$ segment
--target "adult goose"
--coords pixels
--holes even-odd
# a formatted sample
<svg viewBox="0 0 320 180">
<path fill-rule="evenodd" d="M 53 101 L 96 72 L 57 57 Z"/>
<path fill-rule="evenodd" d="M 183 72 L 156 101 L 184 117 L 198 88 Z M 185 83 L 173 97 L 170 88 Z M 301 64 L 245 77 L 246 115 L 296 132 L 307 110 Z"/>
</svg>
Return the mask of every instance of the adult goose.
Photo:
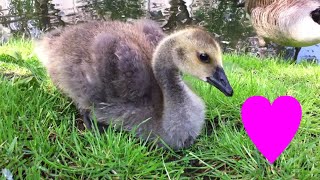
<svg viewBox="0 0 320 180">
<path fill-rule="evenodd" d="M 254 28 L 259 36 L 272 41 L 276 43 L 284 46 L 301 47 L 314 45 L 320 43 L 320 0 L 246 0 L 245 4 L 245 8 L 248 14 L 250 15 L 252 24 Z M 296 57 L 298 52 L 296 51 Z"/>
</svg>

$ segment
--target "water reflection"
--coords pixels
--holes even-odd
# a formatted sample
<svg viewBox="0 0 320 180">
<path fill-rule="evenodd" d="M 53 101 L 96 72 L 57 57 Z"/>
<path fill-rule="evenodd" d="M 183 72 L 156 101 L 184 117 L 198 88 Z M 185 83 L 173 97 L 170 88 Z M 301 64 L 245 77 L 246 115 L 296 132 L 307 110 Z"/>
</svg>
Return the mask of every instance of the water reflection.
<svg viewBox="0 0 320 180">
<path fill-rule="evenodd" d="M 220 39 L 227 44 L 229 48 L 238 49 L 239 51 L 239 43 L 243 40 L 248 37 L 253 36 L 253 32 L 247 19 L 246 14 L 243 9 L 237 7 L 234 1 L 219 1 L 215 3 L 213 1 L 205 5 L 201 6 L 201 8 L 195 12 L 195 18 L 201 22 L 200 24 L 206 27 L 209 31 L 218 33 L 221 37 Z"/>
<path fill-rule="evenodd" d="M 289 58 L 293 51 L 288 51 L 283 47 L 271 45 L 267 48 L 259 48 L 254 33 L 243 9 L 237 7 L 237 3 L 242 2 L 238 0 L 116 0 L 47 0 L 0 0 L 0 22 L 5 28 L 0 28 L 0 32 L 6 32 L 1 29 L 8 30 L 14 34 L 24 34 L 31 37 L 38 37 L 42 31 L 46 31 L 59 26 L 65 26 L 79 23 L 94 19 L 95 20 L 127 20 L 145 17 L 155 20 L 161 24 L 164 30 L 170 31 L 187 26 L 193 25 L 202 26 L 215 33 L 222 43 L 225 51 L 238 52 L 248 52 L 255 55 L 264 56 L 272 56 L 286 53 Z M 305 57 L 309 51 L 302 48 L 299 58 Z M 5 40 L 5 33 L 1 33 L 1 39 Z"/>
<path fill-rule="evenodd" d="M 249 31 L 243 24 L 245 20 L 245 14 L 242 9 L 237 8 L 234 0 L 221 1 L 217 0 L 127 0 L 119 0 L 115 1 L 111 0 L 71 0 L 67 1 L 59 0 L 32 0 L 26 1 L 14 0 L 10 3 L 6 0 L 0 0 L 2 7 L 7 6 L 10 12 L 2 10 L 1 23 L 7 26 L 13 31 L 22 32 L 26 32 L 30 31 L 30 26 L 34 26 L 42 30 L 47 30 L 53 27 L 77 23 L 94 19 L 104 20 L 113 19 L 118 19 L 122 20 L 139 18 L 143 16 L 156 20 L 162 25 L 164 29 L 169 31 L 189 25 L 199 25 L 204 26 L 211 31 L 223 36 L 227 40 L 233 41 L 232 46 L 241 38 L 246 37 Z"/>
</svg>

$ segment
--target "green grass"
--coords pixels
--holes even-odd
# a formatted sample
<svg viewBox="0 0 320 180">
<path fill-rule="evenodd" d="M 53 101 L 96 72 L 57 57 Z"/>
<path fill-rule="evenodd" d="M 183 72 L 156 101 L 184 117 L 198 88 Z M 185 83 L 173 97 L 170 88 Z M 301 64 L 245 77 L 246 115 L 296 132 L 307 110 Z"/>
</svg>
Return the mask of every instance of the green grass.
<svg viewBox="0 0 320 180">
<path fill-rule="evenodd" d="M 0 170 L 5 168 L 11 171 L 15 179 L 88 179 L 108 178 L 123 179 L 180 179 L 192 177 L 201 179 L 206 178 L 231 179 L 320 179 L 320 67 L 309 64 L 291 64 L 278 60 L 266 60 L 262 61 L 255 58 L 246 56 L 226 55 L 224 59 L 226 72 L 235 92 L 233 97 L 229 98 L 205 83 L 187 77 L 186 80 L 205 101 L 207 105 L 207 124 L 200 136 L 192 147 L 178 152 L 174 152 L 151 148 L 150 145 L 136 139 L 131 134 L 124 132 L 117 132 L 110 128 L 103 135 L 80 129 L 81 123 L 76 109 L 70 100 L 59 93 L 47 77 L 44 70 L 33 53 L 32 43 L 26 40 L 14 40 L 0 48 Z M 299 131 L 290 145 L 272 166 L 265 159 L 256 149 L 246 134 L 240 119 L 240 111 L 242 103 L 249 97 L 254 95 L 262 95 L 272 100 L 282 95 L 290 95 L 296 97 L 303 106 L 303 118 Z"/>
</svg>

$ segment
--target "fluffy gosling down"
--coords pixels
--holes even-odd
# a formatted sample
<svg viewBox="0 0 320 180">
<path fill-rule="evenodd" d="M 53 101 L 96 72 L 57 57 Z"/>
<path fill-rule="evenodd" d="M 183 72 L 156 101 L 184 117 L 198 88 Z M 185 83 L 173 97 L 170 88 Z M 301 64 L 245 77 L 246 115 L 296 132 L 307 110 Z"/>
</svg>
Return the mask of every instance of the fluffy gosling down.
<svg viewBox="0 0 320 180">
<path fill-rule="evenodd" d="M 73 100 L 84 115 L 86 127 L 91 127 L 91 120 L 94 115 L 100 126 L 111 124 L 120 126 L 126 130 L 135 129 L 136 134 L 143 139 L 153 140 L 159 137 L 169 146 L 174 149 L 179 149 L 191 145 L 199 134 L 204 123 L 205 115 L 205 106 L 202 100 L 195 94 L 188 87 L 183 81 L 180 72 L 187 73 L 216 87 L 227 96 L 233 96 L 233 90 L 229 83 L 222 66 L 222 53 L 219 45 L 209 33 L 201 29 L 195 28 L 189 28 L 174 33 L 166 37 L 161 28 L 155 22 L 148 20 L 140 20 L 133 23 L 127 23 L 115 21 L 111 22 L 93 22 L 82 24 L 51 32 L 44 36 L 37 46 L 36 51 L 47 70 L 54 84 Z"/>
<path fill-rule="evenodd" d="M 272 41 L 278 44 L 286 46 L 298 47 L 309 46 L 314 45 L 320 43 L 320 0 L 246 0 L 245 4 L 245 8 L 251 17 L 252 24 L 258 35 L 264 38 Z"/>
</svg>

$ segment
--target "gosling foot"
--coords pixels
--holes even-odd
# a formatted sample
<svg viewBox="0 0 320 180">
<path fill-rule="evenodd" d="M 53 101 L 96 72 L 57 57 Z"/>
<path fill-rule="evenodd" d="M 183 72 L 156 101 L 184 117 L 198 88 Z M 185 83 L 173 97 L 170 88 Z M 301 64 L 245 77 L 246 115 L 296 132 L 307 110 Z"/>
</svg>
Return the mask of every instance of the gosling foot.
<svg viewBox="0 0 320 180">
<path fill-rule="evenodd" d="M 89 110 L 81 110 L 81 115 L 82 113 L 84 123 L 87 129 L 91 130 L 93 129 L 97 129 L 95 128 L 93 128 L 94 121 L 91 116 L 91 114 Z M 104 132 L 108 127 L 108 125 L 100 122 L 97 122 L 97 127 L 98 131 L 100 132 Z"/>
</svg>

